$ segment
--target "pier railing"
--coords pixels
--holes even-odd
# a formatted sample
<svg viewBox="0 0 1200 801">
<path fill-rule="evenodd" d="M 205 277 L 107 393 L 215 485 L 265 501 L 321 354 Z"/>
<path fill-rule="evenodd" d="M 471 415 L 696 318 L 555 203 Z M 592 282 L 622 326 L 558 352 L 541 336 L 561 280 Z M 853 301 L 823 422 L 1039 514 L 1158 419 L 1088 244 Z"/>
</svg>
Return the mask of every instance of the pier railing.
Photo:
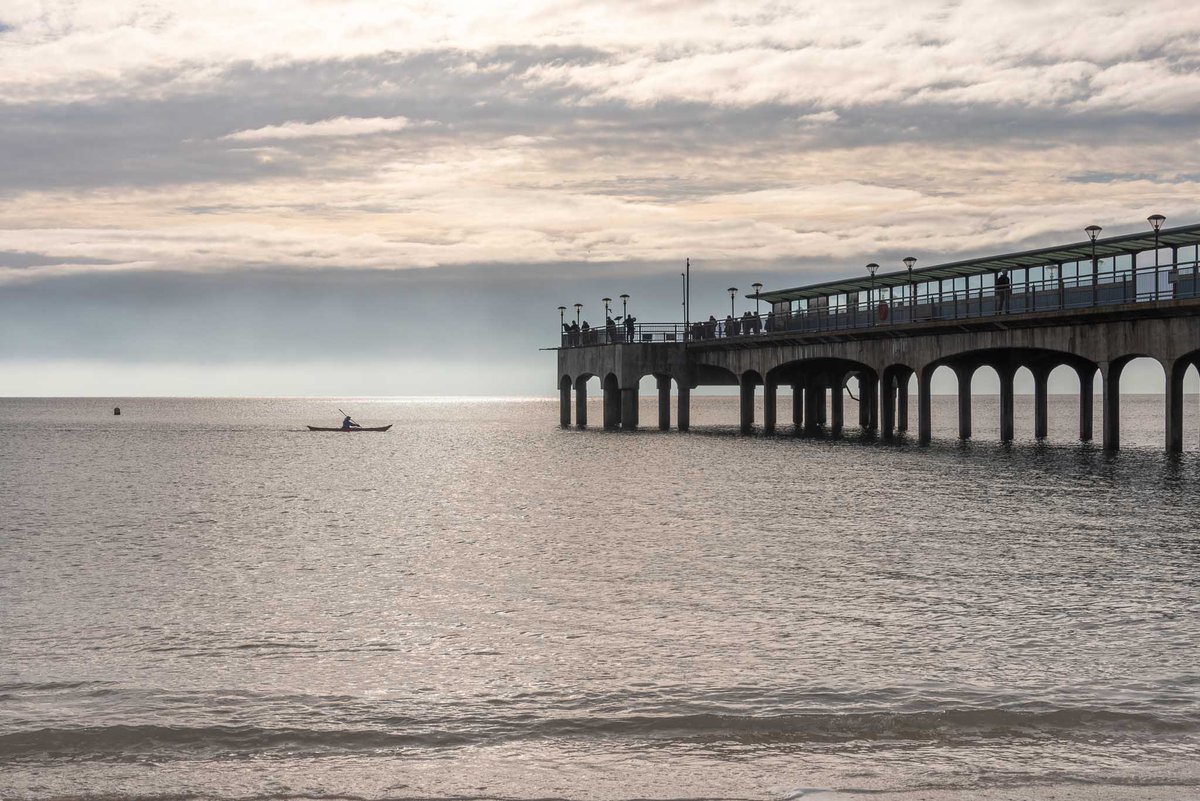
<svg viewBox="0 0 1200 801">
<path fill-rule="evenodd" d="M 599 326 L 577 332 L 564 330 L 561 334 L 561 347 L 575 347 L 622 343 L 674 343 L 797 331 L 804 332 L 842 331 L 915 323 L 1094 308 L 1144 302 L 1157 302 L 1200 298 L 1200 270 L 1196 261 L 1078 276 L 1053 276 L 1013 281 L 1006 292 L 993 285 L 959 288 L 944 288 L 938 284 L 915 284 L 898 297 L 894 291 L 860 293 L 860 297 L 841 295 L 808 300 L 807 307 L 778 313 L 709 319 L 690 323 L 636 323 L 632 325 Z"/>
</svg>

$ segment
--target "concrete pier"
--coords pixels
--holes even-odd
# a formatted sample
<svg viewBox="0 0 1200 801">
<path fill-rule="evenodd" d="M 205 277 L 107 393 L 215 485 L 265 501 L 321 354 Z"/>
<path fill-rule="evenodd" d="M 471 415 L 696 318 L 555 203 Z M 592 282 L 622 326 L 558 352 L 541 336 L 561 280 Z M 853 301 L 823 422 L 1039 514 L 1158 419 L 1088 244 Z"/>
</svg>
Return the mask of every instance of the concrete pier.
<svg viewBox="0 0 1200 801">
<path fill-rule="evenodd" d="M 873 276 L 877 294 L 868 296 L 863 277 L 761 293 L 756 299 L 773 304 L 763 327 L 743 326 L 737 335 L 701 326 L 642 324 L 634 336 L 614 340 L 565 333 L 558 349 L 560 425 L 580 427 L 587 426 L 587 381 L 598 377 L 603 394 L 604 427 L 638 428 L 638 382 L 651 375 L 658 381 L 658 428 L 669 430 L 671 381 L 679 392 L 675 427 L 684 432 L 690 427 L 690 390 L 700 386 L 739 387 L 739 429 L 754 430 L 756 386 L 763 386 L 763 432 L 777 433 L 779 386 L 792 389 L 792 423 L 796 432 L 843 433 L 845 378 L 856 377 L 859 390 L 859 426 L 888 438 L 909 429 L 909 382 L 915 380 L 917 444 L 930 444 L 934 428 L 933 375 L 944 366 L 958 378 L 957 428 L 960 439 L 972 438 L 972 379 L 979 367 L 990 366 L 999 374 L 999 432 L 1001 441 L 1015 440 L 1014 380 L 1021 367 L 1031 370 L 1034 388 L 1032 430 L 1038 440 L 1049 435 L 1049 378 L 1056 367 L 1069 366 L 1079 377 L 1079 440 L 1092 440 L 1096 375 L 1101 383 L 1101 439 L 1107 451 L 1120 448 L 1120 396 L 1123 368 L 1136 357 L 1155 358 L 1164 369 L 1163 444 L 1168 453 L 1183 449 L 1184 376 L 1192 366 L 1200 367 L 1200 224 L 1148 234 L 1132 234 L 1095 241 L 1096 257 L 1119 259 L 1121 266 L 1097 277 L 1086 271 L 1074 284 L 1059 273 L 1045 280 L 1043 265 L 1059 268 L 1074 261 L 1091 262 L 1091 241 Z M 891 305 L 886 316 L 869 307 L 866 299 L 897 288 L 911 293 L 909 302 Z M 1178 263 L 1148 266 L 1143 254 L 1152 253 L 1160 237 Z M 993 293 L 994 276 L 1002 269 L 1018 272 L 1002 300 Z M 1124 266 L 1141 253 L 1137 275 Z"/>
</svg>

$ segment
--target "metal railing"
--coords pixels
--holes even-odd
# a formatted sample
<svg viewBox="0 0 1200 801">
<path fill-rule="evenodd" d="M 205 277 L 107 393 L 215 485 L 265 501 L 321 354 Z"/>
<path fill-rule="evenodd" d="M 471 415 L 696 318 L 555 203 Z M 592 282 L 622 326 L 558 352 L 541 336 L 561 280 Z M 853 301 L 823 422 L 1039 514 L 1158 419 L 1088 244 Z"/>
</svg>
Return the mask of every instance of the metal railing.
<svg viewBox="0 0 1200 801">
<path fill-rule="evenodd" d="M 943 290 L 938 284 L 915 284 L 913 293 L 889 300 L 878 291 L 864 300 L 840 295 L 823 303 L 810 301 L 807 309 L 721 319 L 711 316 L 708 320 L 690 323 L 636 323 L 631 326 L 616 325 L 561 332 L 561 348 L 624 343 L 673 343 L 754 336 L 791 331 L 814 332 L 866 329 L 913 323 L 990 317 L 1200 298 L 1200 270 L 1196 261 L 1192 261 L 1079 276 L 1030 279 L 1014 280 L 1004 292 L 993 285 Z"/>
</svg>

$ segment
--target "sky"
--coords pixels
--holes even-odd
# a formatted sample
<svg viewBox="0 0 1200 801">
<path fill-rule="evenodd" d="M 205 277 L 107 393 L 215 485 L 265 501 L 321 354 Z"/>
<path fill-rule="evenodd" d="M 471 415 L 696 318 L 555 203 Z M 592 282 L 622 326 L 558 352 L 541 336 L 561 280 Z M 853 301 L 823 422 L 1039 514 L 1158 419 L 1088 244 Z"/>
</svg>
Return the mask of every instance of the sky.
<svg viewBox="0 0 1200 801">
<path fill-rule="evenodd" d="M 685 257 L 693 264 L 692 313 L 726 310 L 728 285 L 780 287 L 857 274 L 869 260 L 891 267 L 910 254 L 925 264 L 1083 239 L 1083 226 L 1099 223 L 1107 235 L 1144 230 L 1148 213 L 1165 213 L 1168 226 L 1200 222 L 1200 6 L 1191 0 L 1139 4 L 1098 0 L 848 2 L 425 2 L 314 0 L 95 3 L 7 0 L 0 5 L 0 395 L 552 395 L 556 307 L 581 302 L 594 323 L 604 318 L 599 298 L 629 293 L 632 312 L 645 322 L 680 319 L 679 274 Z"/>
</svg>

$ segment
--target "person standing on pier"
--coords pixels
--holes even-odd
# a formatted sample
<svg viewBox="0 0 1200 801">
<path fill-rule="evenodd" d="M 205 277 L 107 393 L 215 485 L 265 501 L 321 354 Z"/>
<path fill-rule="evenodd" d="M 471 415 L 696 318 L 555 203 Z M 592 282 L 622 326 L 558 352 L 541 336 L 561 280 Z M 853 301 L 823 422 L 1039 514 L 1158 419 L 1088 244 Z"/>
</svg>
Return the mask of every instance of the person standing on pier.
<svg viewBox="0 0 1200 801">
<path fill-rule="evenodd" d="M 1007 313 L 1009 306 L 1009 299 L 1011 292 L 1011 281 L 1005 268 L 996 278 L 995 281 L 996 309 L 998 313 Z"/>
<path fill-rule="evenodd" d="M 624 320 L 625 338 L 627 342 L 633 342 L 636 332 L 635 328 L 636 318 L 630 315 L 626 315 Z"/>
</svg>

